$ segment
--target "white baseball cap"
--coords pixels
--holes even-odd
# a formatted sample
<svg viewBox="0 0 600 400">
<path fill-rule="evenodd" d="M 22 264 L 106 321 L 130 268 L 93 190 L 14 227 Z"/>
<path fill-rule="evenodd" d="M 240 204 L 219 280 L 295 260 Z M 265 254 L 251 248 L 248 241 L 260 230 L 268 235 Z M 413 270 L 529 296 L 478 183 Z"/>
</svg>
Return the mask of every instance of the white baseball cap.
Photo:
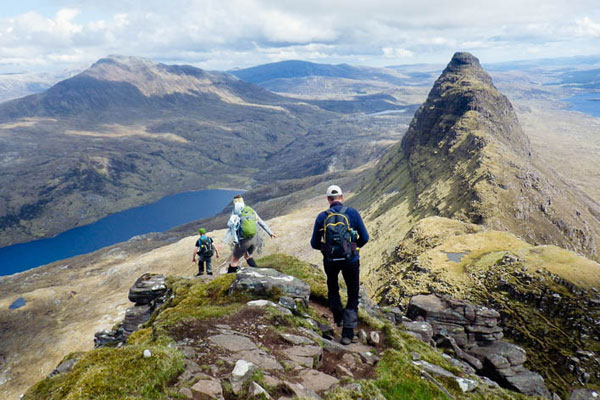
<svg viewBox="0 0 600 400">
<path fill-rule="evenodd" d="M 327 196 L 338 196 L 343 194 L 343 193 L 340 187 L 336 185 L 332 185 L 328 187 L 327 192 Z"/>
</svg>

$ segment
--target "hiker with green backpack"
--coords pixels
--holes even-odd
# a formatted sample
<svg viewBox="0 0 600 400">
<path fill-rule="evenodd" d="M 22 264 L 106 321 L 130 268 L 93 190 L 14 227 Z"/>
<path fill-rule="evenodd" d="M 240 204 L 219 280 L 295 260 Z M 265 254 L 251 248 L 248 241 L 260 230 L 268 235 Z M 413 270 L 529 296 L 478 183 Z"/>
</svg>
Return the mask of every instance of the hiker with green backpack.
<svg viewBox="0 0 600 400">
<path fill-rule="evenodd" d="M 311 243 L 311 247 L 322 252 L 325 272 L 327 276 L 328 297 L 329 307 L 333 314 L 335 324 L 342 329 L 341 344 L 346 345 L 352 343 L 354 336 L 354 330 L 358 321 L 359 289 L 359 254 L 358 249 L 364 246 L 369 240 L 369 236 L 358 210 L 343 205 L 343 193 L 340 187 L 332 184 L 327 190 L 327 198 L 330 208 L 320 213 L 315 221 Z M 341 272 L 347 287 L 348 300 L 345 309 L 341 304 L 338 281 Z"/>
<path fill-rule="evenodd" d="M 231 240 L 233 244 L 232 258 L 228 268 L 227 273 L 237 273 L 240 258 L 245 257 L 247 264 L 251 267 L 258 267 L 252 256 L 253 252 L 259 247 L 260 241 L 257 227 L 260 226 L 272 239 L 277 237 L 266 224 L 251 207 L 245 205 L 244 201 L 241 195 L 236 195 L 233 199 L 233 209 L 232 214 L 228 222 L 228 231 L 225 236 L 224 242 L 227 243 Z"/>
<path fill-rule="evenodd" d="M 219 252 L 217 248 L 213 244 L 213 239 L 207 236 L 206 235 L 206 231 L 203 227 L 199 229 L 200 238 L 196 242 L 192 262 L 196 263 L 196 256 L 198 256 L 198 274 L 195 276 L 201 276 L 204 272 L 204 266 L 206 263 L 206 271 L 207 275 L 213 275 L 212 270 L 212 257 L 216 252 L 216 257 L 219 258 Z"/>
</svg>

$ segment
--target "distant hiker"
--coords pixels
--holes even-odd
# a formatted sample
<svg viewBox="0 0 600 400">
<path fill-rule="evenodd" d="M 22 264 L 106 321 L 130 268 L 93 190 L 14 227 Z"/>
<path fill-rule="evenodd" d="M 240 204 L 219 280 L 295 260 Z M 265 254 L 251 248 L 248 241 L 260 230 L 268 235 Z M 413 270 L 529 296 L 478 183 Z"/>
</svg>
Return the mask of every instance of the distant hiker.
<svg viewBox="0 0 600 400">
<path fill-rule="evenodd" d="M 335 325 L 343 327 L 341 343 L 347 345 L 351 343 L 354 337 L 354 330 L 358 321 L 359 287 L 359 255 L 358 248 L 363 247 L 370 239 L 359 212 L 353 208 L 343 206 L 343 193 L 340 187 L 332 184 L 327 190 L 326 195 L 330 206 L 329 210 L 320 213 L 316 219 L 311 240 L 311 247 L 322 251 L 324 267 L 327 276 L 328 296 L 329 306 L 333 314 Z M 339 293 L 338 277 L 341 270 L 347 289 L 348 300 L 345 310 L 342 305 Z"/>
<path fill-rule="evenodd" d="M 196 261 L 196 254 L 198 257 L 198 274 L 195 276 L 201 276 L 204 272 L 204 266 L 206 263 L 206 271 L 207 275 L 213 275 L 212 270 L 212 258 L 213 254 L 216 254 L 216 257 L 219 258 L 219 253 L 217 248 L 213 244 L 213 239 L 207 236 L 206 235 L 206 231 L 203 227 L 199 229 L 200 238 L 196 242 L 192 261 L 195 263 Z"/>
<path fill-rule="evenodd" d="M 243 256 L 246 260 L 247 264 L 251 267 L 258 267 L 255 261 L 252 257 L 252 253 L 260 246 L 260 238 L 258 234 L 257 225 L 261 227 L 271 238 L 276 238 L 276 235 L 272 232 L 268 226 L 251 207 L 245 205 L 244 201 L 241 195 L 236 195 L 233 199 L 233 209 L 232 214 L 228 222 L 228 231 L 225 236 L 224 242 L 227 243 L 230 239 L 233 244 L 232 259 L 229 265 L 227 273 L 233 273 L 237 272 L 239 261 Z"/>
</svg>

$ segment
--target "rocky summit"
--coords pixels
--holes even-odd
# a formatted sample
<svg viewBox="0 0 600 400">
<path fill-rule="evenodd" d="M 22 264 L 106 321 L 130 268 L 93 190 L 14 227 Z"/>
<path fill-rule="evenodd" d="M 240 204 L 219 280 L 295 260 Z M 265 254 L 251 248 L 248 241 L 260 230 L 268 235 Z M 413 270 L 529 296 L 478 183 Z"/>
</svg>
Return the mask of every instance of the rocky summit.
<svg viewBox="0 0 600 400">
<path fill-rule="evenodd" d="M 494 85 L 490 76 L 482 69 L 477 58 L 467 53 L 456 53 L 431 90 L 426 101 L 416 112 L 405 136 L 379 163 L 371 179 L 366 180 L 364 189 L 357 199 L 357 204 L 371 204 L 384 196 L 387 200 L 375 212 L 382 213 L 389 208 L 403 204 L 407 204 L 407 220 L 415 220 L 427 216 L 442 216 L 483 225 L 490 228 L 509 231 L 535 244 L 553 244 L 579 252 L 598 260 L 597 243 L 600 239 L 600 206 L 556 175 L 541 161 L 533 162 L 530 142 L 523 132 L 511 103 Z"/>
<path fill-rule="evenodd" d="M 312 265 L 288 258 L 289 263 L 258 269 L 247 268 L 238 275 L 225 275 L 209 280 L 169 277 L 145 274 L 135 282 L 130 293 L 141 293 L 133 299 L 148 304 L 168 294 L 168 299 L 155 307 L 150 317 L 139 321 L 125 341 L 97 343 L 99 348 L 86 353 L 74 353 L 67 356 L 50 375 L 27 391 L 22 399 L 93 398 L 95 393 L 112 398 L 139 398 L 141 389 L 143 398 L 187 399 L 328 399 L 332 400 L 364 398 L 374 399 L 399 398 L 399 390 L 410 398 L 525 399 L 523 395 L 503 389 L 495 382 L 479 375 L 462 361 L 444 354 L 415 338 L 405 330 L 403 322 L 419 323 L 404 315 L 396 319 L 377 306 L 362 310 L 356 340 L 347 347 L 326 337 L 324 326 L 329 325 L 331 316 L 325 312 L 320 293 L 325 283 L 323 274 L 316 280 Z M 416 297 L 411 315 L 427 324 L 436 325 L 435 319 L 452 314 L 457 307 L 462 307 L 463 315 L 458 323 L 470 320 L 475 326 L 482 322 L 486 327 L 496 322 L 497 312 L 450 300 L 451 308 L 444 308 L 437 299 Z M 499 341 L 482 359 L 505 360 L 518 373 L 508 378 L 515 382 L 524 369 L 525 351 Z M 514 384 L 511 389 L 525 393 L 550 397 L 540 378 L 540 383 Z M 259 287 L 248 283 L 250 277 L 258 281 L 266 277 L 270 284 Z M 291 289 L 290 282 L 309 291 Z M 129 323 L 127 316 L 117 330 Z M 306 283 L 299 277 L 313 277 Z M 457 321 L 449 316 L 444 322 Z M 151 290 L 162 286 L 163 291 Z"/>
</svg>

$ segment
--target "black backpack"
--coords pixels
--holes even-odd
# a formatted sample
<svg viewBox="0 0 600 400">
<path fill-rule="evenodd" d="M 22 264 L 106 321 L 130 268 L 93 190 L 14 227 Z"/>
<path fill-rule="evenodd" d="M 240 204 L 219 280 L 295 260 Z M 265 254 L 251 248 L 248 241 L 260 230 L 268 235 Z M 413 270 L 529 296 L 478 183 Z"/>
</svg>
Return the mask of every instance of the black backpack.
<svg viewBox="0 0 600 400">
<path fill-rule="evenodd" d="M 199 243 L 200 247 L 198 253 L 198 255 L 206 257 L 212 257 L 214 253 L 213 244 L 213 240 L 209 237 L 205 237 L 204 241 L 200 236 Z"/>
<path fill-rule="evenodd" d="M 348 217 L 346 216 L 347 207 L 343 207 L 338 213 L 330 209 L 326 211 L 327 215 L 324 222 L 323 236 L 324 240 L 321 249 L 325 261 L 329 262 L 336 261 L 350 261 L 355 257 L 355 252 L 352 248 L 352 240 L 353 236 Z"/>
</svg>

